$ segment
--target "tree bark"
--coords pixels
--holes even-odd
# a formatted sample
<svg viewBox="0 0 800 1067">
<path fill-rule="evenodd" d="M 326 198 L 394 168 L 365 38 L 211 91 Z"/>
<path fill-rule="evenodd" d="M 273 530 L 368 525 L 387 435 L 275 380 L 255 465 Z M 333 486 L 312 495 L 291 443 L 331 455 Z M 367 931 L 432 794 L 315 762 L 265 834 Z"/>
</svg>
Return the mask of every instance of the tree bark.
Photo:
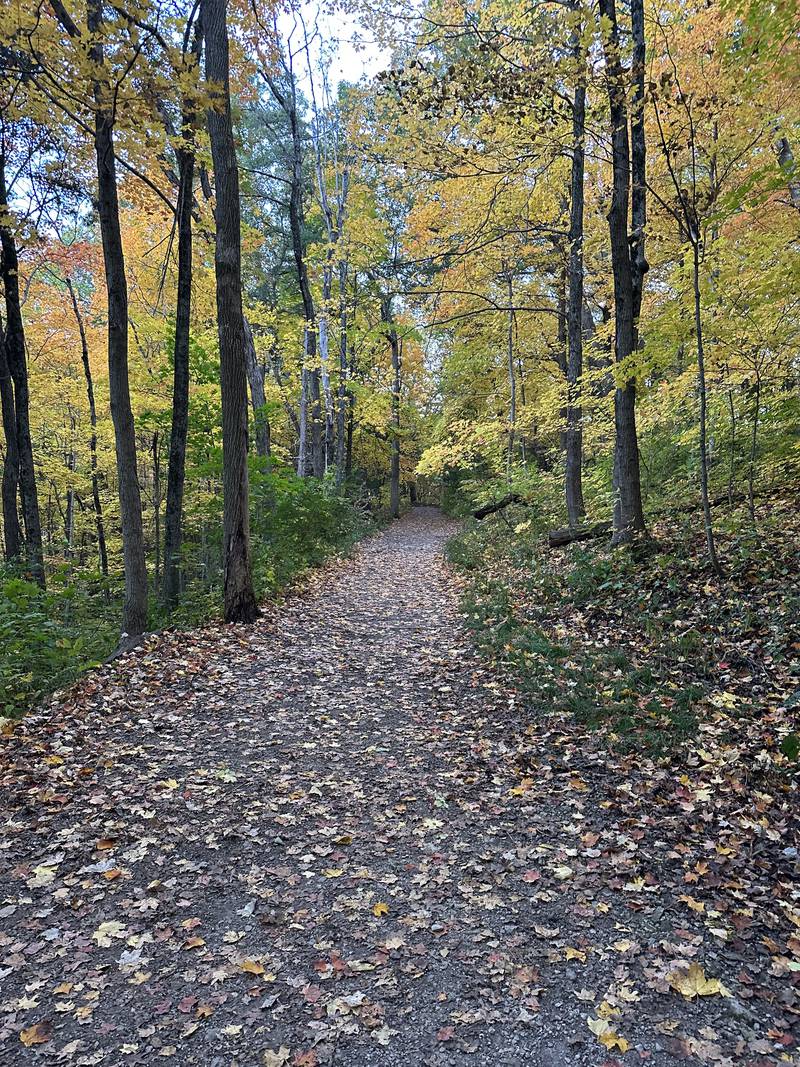
<svg viewBox="0 0 800 1067">
<path fill-rule="evenodd" d="M 348 336 L 348 318 L 346 292 L 347 284 L 348 267 L 346 259 L 340 259 L 338 279 L 339 291 L 339 377 L 337 403 L 336 457 L 336 485 L 341 486 L 345 480 L 346 470 L 346 431 L 348 364 L 347 352 Z"/>
<path fill-rule="evenodd" d="M 228 37 L 226 19 L 226 0 L 201 0 L 201 16 L 206 46 L 205 71 L 214 99 L 207 119 L 215 175 L 216 209 L 215 270 L 222 404 L 224 517 L 224 595 L 225 617 L 228 622 L 249 622 L 256 618 L 258 610 L 252 582 L 249 529 L 248 430 L 245 321 L 242 307 L 240 213 L 238 171 L 230 105 Z"/>
<path fill-rule="evenodd" d="M 182 143 L 178 152 L 178 193 L 176 213 L 178 240 L 178 269 L 175 324 L 172 410 L 164 528 L 164 565 L 162 597 L 167 608 L 172 608 L 178 603 L 181 587 L 181 563 L 186 453 L 188 429 L 190 376 L 189 369 L 191 302 L 193 263 L 192 213 L 195 166 L 195 131 L 196 117 L 193 103 L 186 94 L 183 100 Z M 196 32 L 191 58 L 197 62 L 202 42 L 202 33 Z"/>
<path fill-rule="evenodd" d="M 270 427 L 266 410 L 265 379 L 264 369 L 259 363 L 251 327 L 245 317 L 246 345 L 246 367 L 250 390 L 251 403 L 253 412 L 255 437 L 256 454 L 261 457 L 268 457 L 270 453 Z"/>
<path fill-rule="evenodd" d="M 512 504 L 526 504 L 527 502 L 520 494 L 514 493 L 509 493 L 498 501 L 481 506 L 473 511 L 473 518 L 480 520 L 503 509 Z"/>
<path fill-rule="evenodd" d="M 34 461 L 30 428 L 28 375 L 19 286 L 19 266 L 15 239 L 10 223 L 5 172 L 5 157 L 0 153 L 0 278 L 3 284 L 6 315 L 6 325 L 4 341 L 6 362 L 13 382 L 13 395 L 16 430 L 16 445 L 19 486 L 25 535 L 25 548 L 28 567 L 35 581 L 44 588 L 45 584 L 42 537 Z"/>
<path fill-rule="evenodd" d="M 399 518 L 400 510 L 400 475 L 401 445 L 400 432 L 401 428 L 400 413 L 401 371 L 401 343 L 398 337 L 391 306 L 391 297 L 384 300 L 383 319 L 387 326 L 386 336 L 390 346 L 392 375 L 391 409 L 392 415 L 390 474 L 390 503 L 389 512 L 391 518 Z"/>
<path fill-rule="evenodd" d="M 17 444 L 17 434 L 13 387 L 13 383 L 7 361 L 3 324 L 0 321 L 0 404 L 5 442 L 2 479 L 2 504 L 5 559 L 10 562 L 18 559 L 23 549 L 22 535 L 17 504 L 17 495 L 19 476 L 19 462 Z"/>
<path fill-rule="evenodd" d="M 583 367 L 583 309 L 584 299 L 583 258 L 585 149 L 586 59 L 582 38 L 582 26 L 578 23 L 573 32 L 572 51 L 576 66 L 576 82 L 572 114 L 572 150 L 570 196 L 570 240 L 568 264 L 568 318 L 567 401 L 565 446 L 565 499 L 569 525 L 577 525 L 585 513 L 582 485 L 582 410 L 580 398 L 580 384 Z M 578 6 L 574 5 L 572 11 L 579 12 Z"/>
<path fill-rule="evenodd" d="M 508 313 L 507 330 L 507 370 L 509 385 L 509 422 L 506 470 L 508 480 L 511 481 L 516 432 L 517 413 L 515 360 L 514 345 L 514 328 L 515 324 L 513 306 L 513 279 L 510 271 L 507 278 Z"/>
<path fill-rule="evenodd" d="M 87 392 L 91 430 L 89 445 L 93 508 L 94 512 L 101 571 L 104 576 L 108 576 L 108 559 L 102 505 L 99 490 L 99 483 L 97 449 L 97 414 L 87 338 L 83 319 L 74 286 L 70 277 L 66 277 L 66 283 L 78 327 L 81 345 L 81 357 Z"/>
<path fill-rule="evenodd" d="M 551 548 L 564 546 L 573 543 L 597 538 L 607 535 L 612 529 L 612 524 L 608 522 L 601 522 L 589 525 L 579 525 L 548 531 L 548 544 Z"/>
<path fill-rule="evenodd" d="M 125 594 L 121 630 L 131 638 L 143 633 L 147 619 L 147 580 L 140 487 L 138 478 L 135 429 L 130 397 L 128 366 L 128 292 L 120 224 L 114 142 L 114 93 L 104 68 L 103 46 L 98 37 L 103 25 L 102 0 L 87 0 L 87 28 L 96 41 L 88 51 L 93 67 L 93 89 L 95 101 L 95 146 L 98 175 L 98 211 L 101 232 L 108 303 L 108 352 L 110 405 L 115 434 L 116 458 L 121 519 L 125 576 Z"/>
<path fill-rule="evenodd" d="M 699 276 L 699 252 L 697 234 L 693 243 L 693 277 L 695 334 L 698 362 L 698 379 L 700 399 L 700 454 L 701 496 L 708 553 L 713 570 L 721 578 L 722 572 L 716 550 L 709 493 L 707 438 L 707 398 L 701 304 L 701 296 Z"/>
<path fill-rule="evenodd" d="M 636 306 L 631 255 L 628 232 L 628 213 L 630 193 L 630 153 L 625 84 L 619 49 L 619 35 L 616 17 L 615 0 L 600 0 L 600 13 L 608 22 L 610 29 L 603 42 L 606 59 L 608 91 L 612 131 L 612 158 L 613 180 L 611 206 L 608 214 L 615 302 L 615 359 L 622 382 L 617 384 L 614 397 L 615 429 L 614 481 L 615 497 L 613 542 L 618 544 L 630 541 L 636 533 L 646 529 L 642 505 L 638 446 L 635 412 L 636 397 L 635 382 L 630 363 L 636 348 Z"/>
</svg>

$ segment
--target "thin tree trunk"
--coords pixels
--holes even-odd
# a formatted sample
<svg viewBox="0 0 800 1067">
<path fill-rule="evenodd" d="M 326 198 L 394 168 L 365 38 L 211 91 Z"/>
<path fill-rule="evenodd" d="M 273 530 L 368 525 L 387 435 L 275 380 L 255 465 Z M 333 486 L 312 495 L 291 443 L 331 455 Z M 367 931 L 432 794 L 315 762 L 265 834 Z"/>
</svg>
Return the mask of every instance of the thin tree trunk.
<svg viewBox="0 0 800 1067">
<path fill-rule="evenodd" d="M 75 522 L 75 513 L 76 491 L 71 479 L 67 489 L 67 495 L 65 521 L 65 538 L 66 544 L 65 555 L 68 560 L 72 560 Z M 74 444 L 75 422 L 74 415 L 70 412 L 70 424 L 71 438 L 69 451 L 67 455 L 67 470 L 74 476 L 77 461 Z"/>
<path fill-rule="evenodd" d="M 510 271 L 507 278 L 508 311 L 507 332 L 507 368 L 509 387 L 509 423 L 506 468 L 507 480 L 511 480 L 515 444 L 517 413 L 516 390 L 516 378 L 514 344 L 513 280 Z"/>
<path fill-rule="evenodd" d="M 153 461 L 153 502 L 154 524 L 154 592 L 158 593 L 160 579 L 161 561 L 161 471 L 160 442 L 158 430 L 153 433 L 151 450 Z"/>
<path fill-rule="evenodd" d="M 756 361 L 756 384 L 752 422 L 750 457 L 748 475 L 748 505 L 751 521 L 754 525 L 756 520 L 754 499 L 755 495 L 754 490 L 755 467 L 757 452 L 757 440 L 760 410 L 761 386 L 761 379 L 760 370 Z"/>
<path fill-rule="evenodd" d="M 270 427 L 266 410 L 265 381 L 265 373 L 258 361 L 252 330 L 245 317 L 246 347 L 246 367 L 249 384 L 254 423 L 256 454 L 261 457 L 268 457 L 270 453 Z"/>
<path fill-rule="evenodd" d="M 586 70 L 585 50 L 582 41 L 581 25 L 577 25 L 573 32 L 572 52 L 576 65 L 576 81 L 572 117 L 572 153 L 570 193 L 570 242 L 568 264 L 568 318 L 567 401 L 565 447 L 565 498 L 569 526 L 578 525 L 586 512 L 582 489 L 582 411 L 580 397 L 580 384 L 583 368 L 583 307 L 584 299 L 583 256 L 585 150 Z"/>
<path fill-rule="evenodd" d="M 122 631 L 130 637 L 143 633 L 147 619 L 147 580 L 140 487 L 138 478 L 135 431 L 130 395 L 128 371 L 128 292 L 120 224 L 113 131 L 114 121 L 114 96 L 105 71 L 103 49 L 99 36 L 103 23 L 102 0 L 89 0 L 87 8 L 87 27 L 95 42 L 88 52 L 94 68 L 93 81 L 95 104 L 95 145 L 98 175 L 98 211 L 102 239 L 108 303 L 108 354 L 110 401 L 115 437 L 125 576 L 125 596 L 122 619 Z"/>
<path fill-rule="evenodd" d="M 162 593 L 164 603 L 170 609 L 178 603 L 181 587 L 181 564 L 186 454 L 188 429 L 190 374 L 189 364 L 193 251 L 192 216 L 195 158 L 194 138 L 196 117 L 193 103 L 184 95 L 182 122 L 182 146 L 178 151 L 178 197 L 177 201 L 178 269 L 175 324 L 172 410 L 164 530 L 164 567 Z M 192 52 L 193 59 L 198 59 L 203 35 L 197 31 Z"/>
<path fill-rule="evenodd" d="M 245 323 L 242 305 L 239 182 L 230 104 L 228 35 L 226 20 L 226 0 L 201 0 L 201 15 L 206 46 L 205 65 L 206 80 L 214 90 L 214 105 L 208 110 L 208 124 L 215 178 L 216 204 L 215 270 L 222 404 L 224 517 L 224 591 L 225 617 L 228 622 L 249 622 L 256 618 L 258 610 L 252 582 L 249 527 L 248 430 Z"/>
<path fill-rule="evenodd" d="M 608 90 L 612 130 L 612 153 L 613 181 L 611 206 L 608 214 L 615 302 L 615 358 L 622 383 L 617 385 L 614 398 L 615 428 L 614 483 L 615 497 L 613 542 L 617 544 L 630 541 L 636 533 L 645 530 L 641 493 L 638 444 L 635 415 L 635 382 L 630 363 L 636 348 L 635 304 L 632 265 L 627 226 L 630 185 L 630 153 L 627 121 L 626 90 L 619 50 L 619 36 L 616 17 L 615 0 L 600 0 L 600 14 L 608 22 L 609 30 L 603 41 L 606 59 Z"/>
<path fill-rule="evenodd" d="M 391 298 L 384 300 L 383 319 L 387 326 L 386 336 L 389 342 L 391 355 L 392 379 L 391 407 L 392 421 L 390 471 L 390 517 L 396 519 L 400 513 L 400 468 L 401 452 L 400 429 L 401 359 L 401 347 L 393 317 L 391 306 Z"/>
<path fill-rule="evenodd" d="M 109 571 L 103 512 L 99 489 L 97 446 L 97 414 L 88 345 L 83 318 L 71 278 L 67 276 L 66 283 L 78 327 L 81 344 L 81 357 L 87 391 L 91 430 L 89 445 L 90 451 L 90 465 L 93 505 L 101 569 L 102 574 L 107 578 Z"/>
<path fill-rule="evenodd" d="M 306 477 L 307 461 L 308 406 L 308 380 L 309 372 L 303 362 L 300 374 L 300 389 L 298 433 L 297 475 L 301 478 Z M 304 331 L 304 357 L 308 347 L 308 327 Z"/>
<path fill-rule="evenodd" d="M 347 355 L 347 334 L 348 322 L 346 292 L 348 267 L 346 260 L 342 259 L 339 263 L 339 318 L 340 322 L 339 349 L 339 378 L 337 402 L 336 463 L 336 485 L 341 486 L 345 479 L 346 457 L 346 445 L 347 379 L 348 364 Z"/>
<path fill-rule="evenodd" d="M 15 238 L 10 226 L 5 173 L 5 156 L 0 153 L 0 272 L 5 296 L 6 326 L 4 339 L 6 360 L 13 384 L 18 476 L 25 536 L 25 545 L 28 567 L 35 581 L 44 588 L 45 584 L 42 537 L 37 488 L 30 428 L 28 375 L 19 287 L 19 268 Z"/>
<path fill-rule="evenodd" d="M 23 549 L 22 534 L 19 522 L 17 499 L 19 468 L 16 421 L 13 388 L 13 382 L 7 362 L 4 332 L 2 321 L 0 321 L 0 401 L 5 444 L 2 479 L 2 501 L 5 560 L 10 561 L 18 559 Z"/>
<path fill-rule="evenodd" d="M 721 578 L 722 572 L 716 550 L 709 494 L 707 442 L 707 400 L 701 306 L 701 297 L 699 275 L 699 249 L 696 239 L 693 243 L 693 275 L 695 332 L 698 362 L 698 379 L 700 399 L 700 456 L 701 492 L 705 531 L 709 558 L 714 572 Z"/>
</svg>

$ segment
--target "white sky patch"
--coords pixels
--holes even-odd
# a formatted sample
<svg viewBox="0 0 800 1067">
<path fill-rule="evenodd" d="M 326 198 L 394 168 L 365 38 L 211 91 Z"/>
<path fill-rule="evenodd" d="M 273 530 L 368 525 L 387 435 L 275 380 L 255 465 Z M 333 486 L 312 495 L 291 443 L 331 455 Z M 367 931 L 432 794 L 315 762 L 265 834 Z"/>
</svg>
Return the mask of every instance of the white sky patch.
<svg viewBox="0 0 800 1067">
<path fill-rule="evenodd" d="M 318 3 L 306 2 L 297 5 L 296 11 L 302 16 L 309 38 L 311 63 L 314 68 L 315 85 L 320 83 L 319 71 L 325 70 L 330 87 L 333 92 L 340 81 L 354 83 L 372 78 L 390 65 L 391 50 L 376 43 L 375 39 L 354 15 L 341 12 L 331 14 L 323 10 Z M 288 10 L 279 16 L 277 25 L 285 43 L 291 38 L 292 51 L 296 54 L 295 67 L 304 92 L 308 89 L 308 64 L 303 51 L 304 33 L 302 23 L 296 14 Z"/>
</svg>

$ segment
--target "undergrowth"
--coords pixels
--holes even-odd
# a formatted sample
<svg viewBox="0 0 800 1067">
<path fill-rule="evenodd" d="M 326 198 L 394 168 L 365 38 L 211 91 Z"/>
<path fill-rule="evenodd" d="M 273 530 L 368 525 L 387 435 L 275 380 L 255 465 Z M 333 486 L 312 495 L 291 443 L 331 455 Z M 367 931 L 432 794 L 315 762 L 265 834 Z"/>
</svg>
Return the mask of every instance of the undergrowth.
<svg viewBox="0 0 800 1067">
<path fill-rule="evenodd" d="M 728 514 L 721 522 L 720 540 L 727 576 L 718 581 L 707 564 L 702 535 L 693 521 L 655 523 L 647 550 L 612 549 L 605 539 L 554 550 L 546 548 L 545 523 L 531 518 L 527 508 L 508 507 L 502 515 L 469 525 L 449 545 L 450 560 L 467 578 L 463 605 L 465 616 L 478 642 L 510 675 L 535 715 L 563 714 L 590 728 L 604 727 L 617 748 L 665 751 L 702 730 L 710 720 L 753 721 L 780 709 L 789 725 L 775 739 L 788 752 L 793 745 L 792 715 L 800 701 L 798 687 L 800 595 L 800 519 L 789 501 L 774 501 L 758 515 L 755 528 L 743 512 Z"/>
<path fill-rule="evenodd" d="M 0 717 L 18 717 L 45 695 L 66 686 L 85 671 L 103 661 L 114 651 L 119 639 L 122 577 L 119 573 L 107 579 L 89 569 L 72 569 L 64 563 L 48 572 L 47 591 L 41 590 L 20 569 L 0 566 Z M 331 484 L 299 478 L 286 469 L 260 469 L 256 466 L 251 475 L 251 537 L 254 583 L 259 600 L 271 600 L 304 573 L 333 555 L 345 553 L 382 520 L 371 512 L 367 502 L 339 493 Z M 215 501 L 209 524 L 214 536 L 204 540 L 201 557 L 197 549 L 184 560 L 185 587 L 178 607 L 169 613 L 158 598 L 158 589 L 151 586 L 149 630 L 196 627 L 222 614 L 221 526 L 219 501 Z"/>
</svg>

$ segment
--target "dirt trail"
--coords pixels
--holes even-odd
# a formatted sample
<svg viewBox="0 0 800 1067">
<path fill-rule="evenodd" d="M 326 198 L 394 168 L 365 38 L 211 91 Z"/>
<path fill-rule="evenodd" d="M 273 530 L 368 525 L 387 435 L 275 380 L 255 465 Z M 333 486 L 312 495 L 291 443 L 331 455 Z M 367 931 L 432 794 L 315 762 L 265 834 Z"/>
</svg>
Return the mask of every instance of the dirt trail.
<svg viewBox="0 0 800 1067">
<path fill-rule="evenodd" d="M 618 783 L 605 782 L 597 759 L 583 768 L 561 765 L 544 732 L 535 746 L 536 770 L 526 779 L 514 748 L 521 715 L 515 697 L 476 655 L 460 625 L 455 584 L 440 555 L 453 526 L 432 509 L 418 509 L 253 626 L 162 637 L 84 681 L 67 701 L 28 718 L 5 744 L 3 793 L 10 819 L 2 843 L 0 1063 L 270 1065 L 472 1065 L 514 1067 L 687 1062 L 675 1035 L 707 1043 L 713 1063 L 778 1063 L 746 1049 L 774 1020 L 730 997 L 689 1002 L 668 988 L 653 956 L 664 937 L 691 960 L 692 936 L 650 885 L 625 891 L 639 859 L 615 822 L 607 849 L 591 847 Z M 608 1010 L 609 1029 L 625 1042 L 604 1047 L 586 1024 Z"/>
</svg>

